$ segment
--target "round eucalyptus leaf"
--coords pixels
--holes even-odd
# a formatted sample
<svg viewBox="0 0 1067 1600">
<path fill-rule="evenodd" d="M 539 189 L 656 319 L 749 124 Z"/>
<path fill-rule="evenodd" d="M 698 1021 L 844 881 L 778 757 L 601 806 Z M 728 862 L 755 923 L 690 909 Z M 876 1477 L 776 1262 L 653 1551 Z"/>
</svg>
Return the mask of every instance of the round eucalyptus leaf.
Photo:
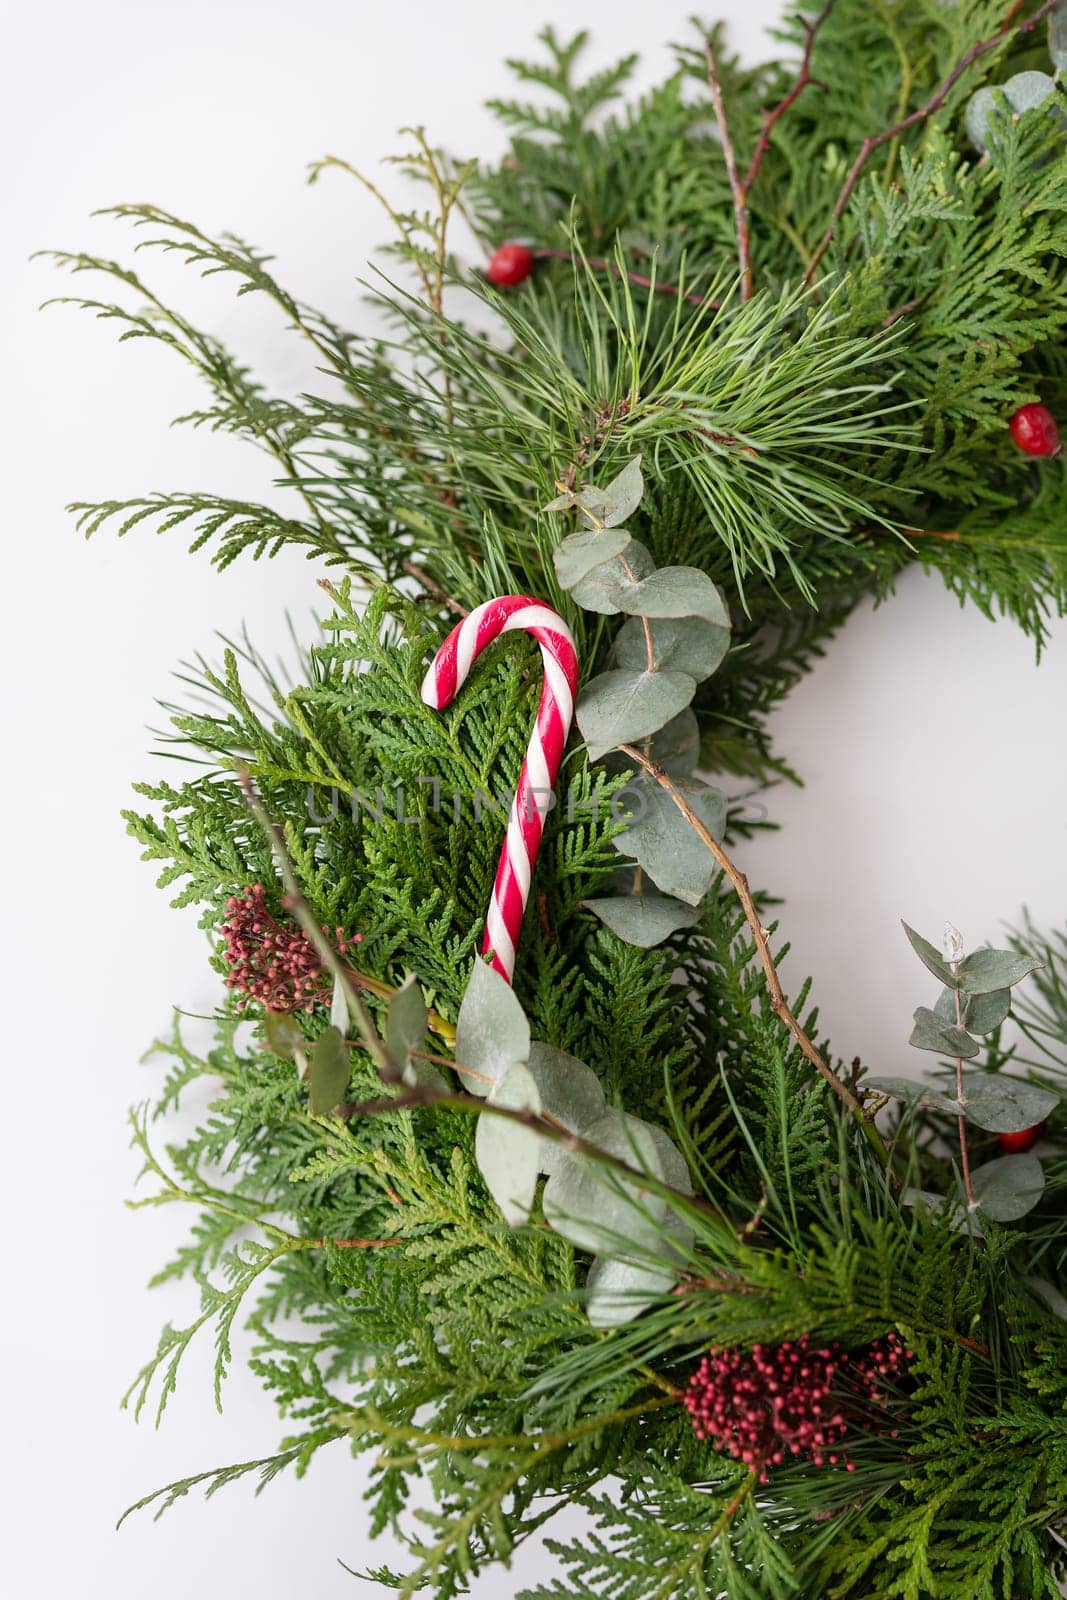
<svg viewBox="0 0 1067 1600">
<path fill-rule="evenodd" d="M 648 1130 L 657 1148 L 663 1171 L 665 1183 L 682 1193 L 691 1196 L 693 1192 L 692 1180 L 687 1162 L 680 1151 L 665 1130 L 657 1125 L 644 1122 L 643 1126 Z"/>
<path fill-rule="evenodd" d="M 646 1249 L 653 1245 L 667 1212 L 666 1201 L 636 1181 L 587 1155 L 557 1148 L 555 1168 L 545 1187 L 542 1203 L 545 1217 L 552 1227 L 581 1249 L 592 1252 Z M 584 1130 L 582 1137 L 598 1149 L 664 1182 L 658 1147 L 644 1125 L 611 1108 Z"/>
<path fill-rule="evenodd" d="M 665 769 L 673 778 L 691 778 L 699 759 L 700 745 L 699 723 L 691 707 L 687 707 L 653 734 L 647 752 L 650 759 Z M 621 774 L 628 772 L 638 776 L 633 761 L 619 751 L 608 753 L 600 759 L 609 772 Z"/>
<path fill-rule="evenodd" d="M 576 708 L 577 725 L 587 742 L 589 758 L 594 761 L 621 744 L 642 740 L 662 728 L 690 703 L 696 689 L 696 682 L 685 673 L 615 669 L 595 677 L 580 694 Z"/>
<path fill-rule="evenodd" d="M 630 615 L 672 619 L 694 617 L 702 618 L 722 629 L 729 629 L 730 619 L 722 595 L 708 576 L 698 568 L 677 566 L 658 569 L 636 583 L 625 586 L 620 592 L 620 608 Z"/>
<path fill-rule="evenodd" d="M 973 1172 L 972 1187 L 976 1206 L 990 1219 L 1006 1222 L 1018 1220 L 1034 1208 L 1041 1199 L 1045 1185 L 1044 1173 L 1040 1162 L 1031 1152 L 1004 1156 L 987 1163 Z"/>
<path fill-rule="evenodd" d="M 347 1091 L 350 1072 L 349 1055 L 342 1032 L 331 1024 L 318 1037 L 311 1052 L 308 1076 L 309 1080 L 309 1109 L 312 1115 L 321 1116 L 330 1115 L 343 1100 Z"/>
<path fill-rule="evenodd" d="M 998 111 L 997 91 L 989 87 L 981 87 L 969 99 L 965 115 L 965 130 L 970 143 L 983 153 L 988 149 L 989 135 L 991 124 Z"/>
<path fill-rule="evenodd" d="M 1053 1092 L 1019 1078 L 1004 1073 L 986 1072 L 969 1072 L 964 1074 L 963 1113 L 969 1121 L 989 1132 L 1008 1133 L 1024 1131 L 1042 1122 L 1059 1103 L 1059 1097 Z"/>
<path fill-rule="evenodd" d="M 535 1041 L 530 1048 L 529 1069 L 539 1092 L 543 1112 L 571 1132 L 583 1136 L 586 1129 L 604 1115 L 606 1108 L 604 1091 L 597 1077 L 585 1063 L 543 1042 Z M 540 1171 L 548 1175 L 554 1171 L 561 1146 L 548 1137 L 540 1140 Z"/>
<path fill-rule="evenodd" d="M 1029 956 L 1014 951 L 983 948 L 970 953 L 958 966 L 957 982 L 964 993 L 971 995 L 987 994 L 991 991 L 1015 985 L 1041 966 L 1040 962 Z"/>
<path fill-rule="evenodd" d="M 636 947 L 646 949 L 655 947 L 683 927 L 692 926 L 698 919 L 698 909 L 674 898 L 650 890 L 635 894 L 592 898 L 581 903 L 592 912 L 619 938 Z"/>
<path fill-rule="evenodd" d="M 579 508 L 589 508 L 607 530 L 625 523 L 641 503 L 644 492 L 644 485 L 641 467 L 642 457 L 638 455 L 630 460 L 614 479 L 605 487 L 590 491 L 584 490 L 579 493 L 578 500 Z"/>
<path fill-rule="evenodd" d="M 618 557 L 631 542 L 630 536 L 623 528 L 602 531 L 594 529 L 576 533 L 564 539 L 553 552 L 553 563 L 558 581 L 563 589 L 570 590 L 598 566 Z"/>
<path fill-rule="evenodd" d="M 585 1314 L 593 1327 L 604 1329 L 625 1325 L 670 1291 L 677 1280 L 677 1272 L 668 1266 L 643 1265 L 638 1263 L 603 1255 L 594 1260 L 586 1277 Z"/>
<path fill-rule="evenodd" d="M 617 557 L 593 568 L 570 590 L 573 601 L 585 609 L 608 615 L 617 614 L 624 609 L 622 600 L 626 593 L 655 571 L 655 564 L 648 549 L 637 540 L 631 539 L 624 552 L 625 561 L 631 570 L 632 576 L 626 571 Z"/>
<path fill-rule="evenodd" d="M 509 984 L 481 959 L 476 958 L 457 1020 L 455 1060 L 465 1091 L 484 1097 L 514 1062 L 527 1062 L 530 1052 L 530 1029 L 521 1006 Z"/>
<path fill-rule="evenodd" d="M 1023 1281 L 1032 1294 L 1054 1315 L 1067 1323 L 1067 1297 L 1045 1279 L 1035 1276 L 1025 1276 Z"/>
<path fill-rule="evenodd" d="M 926 1007 L 917 1007 L 914 1013 L 914 1026 L 909 1041 L 913 1047 L 956 1058 L 969 1059 L 979 1054 L 982 1046 L 963 1028 L 948 1022 L 938 1015 L 936 1011 Z"/>
<path fill-rule="evenodd" d="M 1003 84 L 1003 91 L 1013 111 L 1020 114 L 1039 107 L 1053 97 L 1058 98 L 1058 89 L 1055 81 L 1049 74 L 1036 70 L 1026 70 L 1013 75 Z"/>
<path fill-rule="evenodd" d="M 485 1184 L 509 1226 L 520 1227 L 528 1220 L 538 1183 L 541 1137 L 537 1132 L 505 1118 L 482 1113 L 478 1118 L 475 1140 L 475 1157 Z M 488 1097 L 488 1103 L 515 1110 L 541 1111 L 541 1100 L 533 1075 L 525 1064 L 515 1061 L 501 1076 Z"/>
<path fill-rule="evenodd" d="M 413 1052 L 422 1049 L 427 1029 L 427 1011 L 420 987 L 412 974 L 392 999 L 387 1010 L 385 1034 L 386 1047 L 393 1064 L 402 1070 L 409 1066 Z"/>
<path fill-rule="evenodd" d="M 963 1026 L 969 1033 L 981 1035 L 989 1033 L 1002 1024 L 1010 1012 L 1011 998 L 1010 988 L 1003 988 L 976 995 L 959 995 Z M 956 999 L 958 990 L 942 990 L 934 1009 L 936 1014 L 946 1022 L 954 1024 L 956 1020 Z"/>
<path fill-rule="evenodd" d="M 712 675 L 726 656 L 730 641 L 729 626 L 712 622 L 700 615 L 676 618 L 652 618 L 649 623 L 653 649 L 653 658 L 656 669 L 682 671 L 701 681 Z M 615 640 L 615 660 L 620 667 L 639 669 L 647 666 L 648 654 L 646 633 L 640 617 L 630 617 L 622 626 Z"/>
<path fill-rule="evenodd" d="M 613 846 L 622 854 L 636 859 L 662 892 L 693 905 L 698 905 L 718 875 L 719 867 L 713 855 L 671 798 L 671 791 L 643 774 L 633 780 L 618 798 L 626 803 L 631 818 L 625 830 L 613 837 Z M 682 796 L 716 841 L 721 839 L 726 826 L 726 799 L 717 789 L 679 781 L 672 791 Z"/>
</svg>

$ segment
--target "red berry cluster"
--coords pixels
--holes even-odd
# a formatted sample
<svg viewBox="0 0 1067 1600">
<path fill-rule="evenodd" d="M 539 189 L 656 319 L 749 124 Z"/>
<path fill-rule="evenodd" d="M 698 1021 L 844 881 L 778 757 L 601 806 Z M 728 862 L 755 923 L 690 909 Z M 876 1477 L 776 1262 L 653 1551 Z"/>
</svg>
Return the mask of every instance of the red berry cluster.
<svg viewBox="0 0 1067 1600">
<path fill-rule="evenodd" d="M 712 1349 L 691 1379 L 684 1400 L 697 1436 L 760 1472 L 760 1482 L 767 1481 L 768 1467 L 781 1464 L 788 1455 L 805 1457 L 817 1465 L 841 1463 L 851 1472 L 855 1465 L 837 1450 L 849 1429 L 849 1419 L 871 1411 L 885 1424 L 885 1382 L 900 1372 L 911 1355 L 893 1332 L 857 1352 L 845 1352 L 837 1342 L 812 1350 L 807 1336 L 772 1346 L 754 1345 L 750 1351 L 734 1348 Z"/>
<path fill-rule="evenodd" d="M 236 1009 L 243 1010 L 252 999 L 260 1002 L 267 1010 L 276 1012 L 311 1011 L 317 1004 L 329 1002 L 333 984 L 309 938 L 296 926 L 279 924 L 267 909 L 265 888 L 257 883 L 227 901 L 228 918 L 222 925 L 224 957 L 230 968 L 226 986 L 242 993 Z M 332 934 L 338 954 L 345 955 L 351 946 L 362 941 L 362 933 L 349 940 L 339 927 Z M 330 929 L 322 929 L 330 937 Z"/>
</svg>

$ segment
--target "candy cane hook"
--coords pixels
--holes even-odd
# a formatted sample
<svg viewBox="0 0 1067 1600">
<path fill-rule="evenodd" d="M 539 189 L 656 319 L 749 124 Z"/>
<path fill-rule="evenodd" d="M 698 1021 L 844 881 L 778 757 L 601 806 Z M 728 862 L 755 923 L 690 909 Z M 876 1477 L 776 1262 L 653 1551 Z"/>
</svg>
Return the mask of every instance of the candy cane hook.
<svg viewBox="0 0 1067 1600">
<path fill-rule="evenodd" d="M 437 652 L 420 689 L 423 701 L 436 710 L 449 706 L 480 652 L 503 632 L 526 631 L 539 643 L 543 657 L 545 678 L 535 724 L 518 781 L 488 911 L 482 951 L 491 957 L 491 966 L 510 983 L 513 977 L 516 949 L 547 813 L 572 720 L 579 667 L 572 635 L 557 612 L 529 596 L 501 596 L 478 606 L 452 631 Z"/>
</svg>

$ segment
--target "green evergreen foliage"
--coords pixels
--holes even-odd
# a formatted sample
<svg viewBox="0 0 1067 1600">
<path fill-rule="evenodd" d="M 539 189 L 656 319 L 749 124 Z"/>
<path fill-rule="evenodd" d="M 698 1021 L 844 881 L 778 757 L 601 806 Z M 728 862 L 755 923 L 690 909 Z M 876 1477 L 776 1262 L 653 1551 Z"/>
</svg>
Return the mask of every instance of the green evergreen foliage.
<svg viewBox="0 0 1067 1600">
<path fill-rule="evenodd" d="M 215 336 L 155 296 L 148 267 L 61 251 L 58 263 L 108 290 L 74 299 L 130 338 L 159 340 L 199 372 L 207 399 L 185 422 L 245 439 L 272 457 L 287 510 L 185 490 L 73 508 L 84 531 L 181 530 L 221 566 L 298 544 L 327 571 L 330 612 L 288 687 L 243 639 L 182 674 L 196 707 L 174 705 L 165 743 L 185 775 L 143 784 L 127 825 L 178 905 L 200 905 L 220 980 L 235 975 L 227 917 L 251 887 L 317 972 L 305 1009 L 273 1012 L 238 988 L 220 1003 L 212 1045 L 193 1050 L 179 1027 L 157 1049 L 165 1072 L 132 1125 L 146 1180 L 136 1204 L 190 1206 L 190 1235 L 155 1280 L 189 1279 L 199 1298 L 134 1380 L 126 1403 L 161 1415 L 193 1339 L 213 1339 L 219 1404 L 237 1324 L 252 1328 L 255 1370 L 290 1428 L 274 1456 L 196 1475 L 147 1498 L 157 1509 L 251 1473 L 264 1484 L 337 1442 L 373 1456 L 368 1519 L 407 1540 L 409 1570 L 375 1575 L 401 1592 L 452 1596 L 572 1504 L 590 1513 L 588 1535 L 554 1543 L 562 1576 L 528 1599 L 629 1600 L 1034 1600 L 1059 1593 L 1067 1516 L 1066 943 L 1027 926 L 1012 946 L 1044 962 L 1002 1011 L 954 1011 L 959 972 L 1016 969 L 991 951 L 964 958 L 915 943 L 945 986 L 941 1011 L 924 1011 L 917 1043 L 954 1046 L 988 1085 L 1010 1066 L 1052 1107 L 1034 1156 L 1045 1187 L 1005 1221 L 969 1187 L 1000 1154 L 997 1132 L 959 1100 L 964 1067 L 916 1100 L 833 1058 L 806 982 L 775 989 L 785 957 L 767 895 L 751 895 L 731 856 L 753 825 L 735 803 L 718 829 L 658 793 L 700 768 L 752 782 L 794 777 L 770 745 L 765 719 L 863 597 L 884 595 L 911 560 L 937 570 L 960 599 L 1015 619 L 1041 649 L 1049 617 L 1067 612 L 1064 463 L 1020 454 L 1006 427 L 1017 406 L 1039 398 L 1067 420 L 1067 163 L 1060 120 L 1041 108 L 990 119 L 979 155 L 964 130 L 971 95 L 1048 64 L 1039 0 L 841 0 L 784 25 L 784 60 L 743 68 L 714 31 L 681 48 L 668 81 L 628 104 L 632 59 L 583 79 L 580 39 L 543 33 L 536 61 L 514 63 L 519 98 L 495 103 L 512 143 L 497 166 L 453 162 L 412 129 L 398 167 L 422 185 L 406 210 L 336 157 L 312 170 L 371 186 L 392 221 L 390 276 L 377 279 L 390 337 L 357 335 L 288 294 L 260 250 L 151 206 L 118 206 L 149 264 L 158 250 L 267 299 L 315 356 L 313 393 L 274 395 Z M 575 1129 L 465 1093 L 456 1030 L 541 683 L 529 640 L 498 640 L 444 713 L 421 702 L 421 675 L 453 617 L 497 593 L 541 596 L 574 628 L 585 685 L 598 684 L 603 749 L 623 743 L 605 675 L 654 678 L 612 654 L 621 628 L 677 618 L 678 568 L 696 568 L 726 596 L 731 647 L 715 670 L 674 674 L 680 720 L 654 683 L 647 737 L 596 764 L 572 741 L 539 858 L 513 986 L 534 1040 L 587 1063 L 613 1110 L 667 1132 L 689 1178 L 598 1161 Z M 883 1414 L 850 1414 L 846 1461 L 741 1462 L 697 1436 L 681 1401 L 704 1352 L 807 1338 L 856 1350 L 893 1331 L 912 1352 Z M 615 1327 L 593 1326 L 589 1252 L 547 1223 L 539 1192 L 528 1225 L 508 1228 L 479 1171 L 476 1127 L 495 1114 L 644 1197 L 655 1235 L 619 1248 L 615 1265 L 639 1274 L 670 1260 L 673 1289 Z M 585 906 L 647 884 L 622 801 L 635 773 L 715 881 L 658 946 L 630 944 Z M 666 610 L 642 609 L 573 537 L 623 520 L 582 511 L 643 471 L 614 546 L 673 591 Z M 454 252 L 457 218 L 485 248 L 527 239 L 536 269 L 521 288 L 498 294 Z M 203 1107 L 194 1133 L 168 1147 L 165 1120 L 187 1095 Z M 398 992 L 418 1025 L 398 1048 Z M 409 1510 L 413 1483 L 429 1484 L 433 1509 Z"/>
</svg>

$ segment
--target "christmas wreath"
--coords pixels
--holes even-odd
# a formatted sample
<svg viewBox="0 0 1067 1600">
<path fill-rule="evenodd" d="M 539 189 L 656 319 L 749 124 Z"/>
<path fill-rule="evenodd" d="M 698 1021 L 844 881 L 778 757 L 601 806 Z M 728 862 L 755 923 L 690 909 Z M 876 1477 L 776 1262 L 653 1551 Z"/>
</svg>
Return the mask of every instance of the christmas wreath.
<svg viewBox="0 0 1067 1600">
<path fill-rule="evenodd" d="M 169 1327 L 127 1396 L 134 1411 L 163 1410 L 191 1341 L 214 1335 L 221 1387 L 238 1318 L 254 1330 L 254 1367 L 289 1424 L 277 1454 L 173 1484 L 141 1504 L 167 1507 L 194 1487 L 297 1469 L 331 1443 L 373 1454 L 369 1522 L 407 1538 L 411 1569 L 378 1581 L 450 1597 L 573 1503 L 587 1509 L 588 1535 L 554 1545 L 563 1573 L 537 1600 L 1055 1598 L 1067 1548 L 1067 939 L 1026 926 L 1000 950 L 904 929 L 917 957 L 912 1042 L 933 1066 L 921 1080 L 878 1078 L 823 1039 L 807 983 L 785 989 L 773 903 L 744 877 L 749 791 L 792 776 L 772 746 L 765 718 L 854 607 L 918 561 L 959 595 L 1044 641 L 1048 616 L 1067 610 L 1067 485 L 1054 418 L 1067 404 L 1067 103 L 1050 69 L 1067 65 L 1067 6 L 988 0 L 834 0 L 783 25 L 783 60 L 749 69 L 730 56 L 720 29 L 693 36 L 665 83 L 620 111 L 633 59 L 583 78 L 579 39 L 543 33 L 538 60 L 512 64 L 527 98 L 497 103 L 511 146 L 499 165 L 455 164 L 413 129 L 399 166 L 425 193 L 407 208 L 333 156 L 313 176 L 347 172 L 381 198 L 396 235 L 375 293 L 389 332 L 360 337 L 289 295 L 253 247 L 147 205 L 117 208 L 141 241 L 271 302 L 315 355 L 322 382 L 295 399 L 272 393 L 129 266 L 77 253 L 59 261 L 118 281 L 127 298 L 80 303 L 193 363 L 210 395 L 192 422 L 249 439 L 275 460 L 284 509 L 194 492 L 76 507 L 82 527 L 188 529 L 219 565 L 299 544 L 322 565 L 329 612 L 291 687 L 246 643 L 200 673 L 195 704 L 174 710 L 174 734 L 200 763 L 186 781 L 143 784 L 128 827 L 182 905 L 200 904 L 224 998 L 205 1054 L 173 1027 L 153 1104 L 132 1117 L 151 1203 L 186 1201 L 197 1219 L 166 1275 L 193 1278 L 203 1303 L 187 1327 Z M 196 1131 L 168 1149 L 162 1122 L 198 1086 L 206 1091 Z M 484 247 L 483 268 L 452 252 L 457 221 Z"/>
</svg>

